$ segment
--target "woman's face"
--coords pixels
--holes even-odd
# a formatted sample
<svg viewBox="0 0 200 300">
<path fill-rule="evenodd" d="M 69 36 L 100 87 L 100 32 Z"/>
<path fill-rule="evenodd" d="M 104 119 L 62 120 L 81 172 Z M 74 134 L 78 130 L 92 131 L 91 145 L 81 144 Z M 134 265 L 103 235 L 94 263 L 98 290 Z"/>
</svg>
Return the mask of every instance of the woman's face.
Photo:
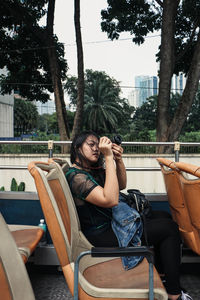
<svg viewBox="0 0 200 300">
<path fill-rule="evenodd" d="M 91 135 L 87 137 L 87 138 L 80 149 L 80 150 L 82 154 L 88 162 L 92 164 L 97 162 L 99 158 L 100 153 L 99 148 L 99 142 L 96 136 Z"/>
</svg>

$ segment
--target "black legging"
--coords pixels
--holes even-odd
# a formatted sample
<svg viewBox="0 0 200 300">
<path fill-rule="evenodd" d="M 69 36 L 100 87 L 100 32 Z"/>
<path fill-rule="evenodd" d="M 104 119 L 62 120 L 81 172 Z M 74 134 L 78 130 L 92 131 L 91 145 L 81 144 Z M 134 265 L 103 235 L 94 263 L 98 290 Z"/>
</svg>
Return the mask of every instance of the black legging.
<svg viewBox="0 0 200 300">
<path fill-rule="evenodd" d="M 153 211 L 151 218 L 146 219 L 146 231 L 148 239 L 148 246 L 152 245 L 154 247 L 155 257 L 155 264 L 158 271 L 165 274 L 166 282 L 166 289 L 169 294 L 178 294 L 181 292 L 180 283 L 180 245 L 181 241 L 177 224 L 172 220 L 170 215 L 166 212 L 162 211 Z M 87 235 L 88 240 L 96 247 L 113 247 L 118 246 L 118 242 L 116 237 L 111 227 L 107 231 L 97 235 Z M 146 245 L 144 237 L 142 239 L 142 243 Z"/>
<path fill-rule="evenodd" d="M 146 219 L 146 227 L 145 225 L 147 236 L 148 244 L 153 245 L 155 254 L 155 264 L 158 272 L 165 274 L 166 284 L 166 289 L 169 294 L 173 294 L 175 295 L 181 293 L 180 282 L 180 272 L 181 246 L 181 239 L 179 233 L 178 225 L 172 220 L 170 215 L 166 212 L 162 211 L 153 211 L 152 215 L 150 219 Z"/>
</svg>

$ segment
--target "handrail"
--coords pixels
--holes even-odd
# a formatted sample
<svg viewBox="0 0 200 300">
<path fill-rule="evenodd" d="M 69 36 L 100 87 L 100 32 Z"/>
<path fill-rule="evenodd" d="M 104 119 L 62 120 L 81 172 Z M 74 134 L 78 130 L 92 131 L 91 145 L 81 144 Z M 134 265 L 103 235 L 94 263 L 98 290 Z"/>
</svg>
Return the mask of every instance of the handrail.
<svg viewBox="0 0 200 300">
<path fill-rule="evenodd" d="M 123 141 L 121 146 L 172 146 L 174 147 L 175 161 L 178 162 L 179 160 L 180 148 L 181 146 L 185 147 L 185 146 L 189 147 L 192 146 L 200 146 L 200 142 L 181 142 L 177 141 L 173 142 L 137 142 L 139 141 L 133 142 Z M 0 145 L 3 144 L 32 145 L 47 145 L 48 147 L 49 154 L 49 158 L 53 157 L 53 149 L 54 145 L 71 145 L 72 141 L 55 141 L 51 140 L 47 141 L 21 141 L 15 140 L 17 141 L 5 140 L 0 140 Z"/>
<path fill-rule="evenodd" d="M 160 142 L 143 142 L 135 141 L 137 142 L 130 141 L 132 142 L 124 141 L 122 142 L 122 146 L 172 146 L 178 143 L 181 145 L 179 146 L 200 146 L 200 142 Z M 0 144 L 17 144 L 32 145 L 36 144 L 43 145 L 48 145 L 49 143 L 49 141 L 23 141 L 15 140 L 17 141 L 5 140 L 0 140 Z M 69 145 L 73 142 L 71 141 L 53 141 L 53 144 L 56 145 Z M 51 139 L 50 141 L 52 141 Z"/>
<path fill-rule="evenodd" d="M 0 169 L 10 169 L 8 170 L 13 169 L 13 170 L 17 169 L 15 170 L 21 169 L 25 169 L 25 170 L 29 168 L 26 166 L 24 166 L 20 165 L 22 166 L 17 165 L 13 166 L 9 165 L 0 165 Z"/>
<path fill-rule="evenodd" d="M 129 171 L 159 171 L 161 170 L 160 167 L 126 167 L 126 170 Z M 11 169 L 15 170 L 22 169 L 27 170 L 28 168 L 29 167 L 25 166 L 20 165 L 22 166 L 17 165 L 13 166 L 9 165 L 0 165 L 0 170 L 3 169 Z"/>
</svg>

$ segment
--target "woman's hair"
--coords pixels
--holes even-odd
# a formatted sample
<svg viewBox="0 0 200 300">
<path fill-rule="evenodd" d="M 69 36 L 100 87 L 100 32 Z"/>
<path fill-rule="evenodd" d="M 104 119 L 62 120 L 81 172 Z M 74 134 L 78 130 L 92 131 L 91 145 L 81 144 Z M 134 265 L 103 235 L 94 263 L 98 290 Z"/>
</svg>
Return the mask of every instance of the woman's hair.
<svg viewBox="0 0 200 300">
<path fill-rule="evenodd" d="M 92 131 L 84 131 L 79 134 L 76 135 L 73 140 L 71 146 L 71 151 L 70 160 L 72 164 L 76 162 L 77 158 L 78 158 L 79 161 L 81 166 L 83 165 L 83 161 L 86 159 L 84 157 L 79 150 L 80 146 L 81 147 L 88 137 L 89 136 L 95 136 L 98 140 L 98 142 L 100 138 L 98 134 Z M 95 163 L 95 167 L 102 166 L 103 164 L 103 157 L 101 154 L 96 164 Z"/>
</svg>

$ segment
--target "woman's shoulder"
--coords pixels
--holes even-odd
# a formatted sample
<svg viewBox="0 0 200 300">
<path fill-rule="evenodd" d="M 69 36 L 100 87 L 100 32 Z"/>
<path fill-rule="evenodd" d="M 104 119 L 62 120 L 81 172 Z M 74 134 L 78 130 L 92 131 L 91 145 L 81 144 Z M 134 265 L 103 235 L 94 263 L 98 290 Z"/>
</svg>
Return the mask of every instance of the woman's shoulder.
<svg viewBox="0 0 200 300">
<path fill-rule="evenodd" d="M 69 168 L 65 175 L 68 176 L 71 174 L 75 175 L 78 174 L 83 174 L 88 175 L 89 173 L 84 170 L 79 169 L 75 167 L 69 167 Z"/>
<path fill-rule="evenodd" d="M 90 173 L 84 170 L 76 168 L 77 167 L 70 167 L 65 175 L 68 181 L 76 180 L 83 181 L 90 179 L 93 180 L 93 178 Z"/>
</svg>

